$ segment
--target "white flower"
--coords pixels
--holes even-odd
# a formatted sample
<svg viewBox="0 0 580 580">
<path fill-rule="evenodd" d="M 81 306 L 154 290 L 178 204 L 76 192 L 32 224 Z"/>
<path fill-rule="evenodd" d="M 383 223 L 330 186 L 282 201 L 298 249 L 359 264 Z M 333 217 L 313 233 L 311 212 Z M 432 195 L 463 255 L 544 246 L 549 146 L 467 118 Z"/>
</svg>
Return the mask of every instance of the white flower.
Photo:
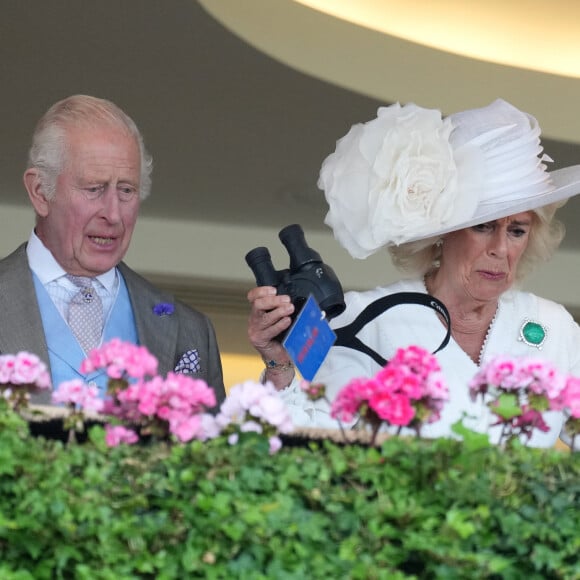
<svg viewBox="0 0 580 580">
<path fill-rule="evenodd" d="M 385 245 L 398 244 L 428 236 L 433 232 L 472 214 L 478 199 L 467 200 L 458 190 L 458 171 L 449 137 L 453 127 L 450 119 L 442 119 L 440 111 L 424 109 L 412 104 L 402 107 L 398 104 L 379 108 L 377 118 L 366 123 L 353 126 L 346 136 L 338 140 L 335 152 L 326 158 L 321 169 L 318 185 L 325 193 L 329 208 L 325 221 L 333 230 L 336 238 L 355 258 L 365 258 Z"/>
<path fill-rule="evenodd" d="M 253 430 L 251 426 L 270 425 L 276 428 L 277 432 L 284 433 L 291 432 L 293 425 L 289 413 L 279 394 L 271 382 L 263 384 L 252 381 L 246 381 L 231 388 L 228 395 L 222 404 L 215 420 L 218 429 L 225 429 L 232 423 L 242 425 L 242 431 Z"/>
</svg>

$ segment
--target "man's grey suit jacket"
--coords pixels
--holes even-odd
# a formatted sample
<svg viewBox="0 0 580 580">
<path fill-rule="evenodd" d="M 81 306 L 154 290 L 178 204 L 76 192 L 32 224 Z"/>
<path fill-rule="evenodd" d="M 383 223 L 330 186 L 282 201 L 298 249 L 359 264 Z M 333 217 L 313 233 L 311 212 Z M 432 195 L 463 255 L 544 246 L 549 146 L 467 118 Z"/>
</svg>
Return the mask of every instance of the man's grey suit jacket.
<svg viewBox="0 0 580 580">
<path fill-rule="evenodd" d="M 200 372 L 190 375 L 202 379 L 215 390 L 218 405 L 225 397 L 221 361 L 213 326 L 207 316 L 174 299 L 172 295 L 162 292 L 122 262 L 118 267 L 126 283 L 132 304 L 140 344 L 144 346 L 159 360 L 159 375 L 165 376 L 167 372 L 174 370 L 182 355 L 189 350 L 197 349 L 201 366 Z M 15 354 L 20 351 L 33 352 L 49 365 L 48 351 L 33 281 L 26 253 L 26 244 L 23 244 L 11 254 L 0 261 L 0 354 Z M 153 311 L 154 306 L 162 302 L 175 304 L 175 311 L 170 315 L 158 316 Z M 41 400 L 34 398 L 36 403 L 49 402 L 49 394 L 45 393 Z"/>
</svg>

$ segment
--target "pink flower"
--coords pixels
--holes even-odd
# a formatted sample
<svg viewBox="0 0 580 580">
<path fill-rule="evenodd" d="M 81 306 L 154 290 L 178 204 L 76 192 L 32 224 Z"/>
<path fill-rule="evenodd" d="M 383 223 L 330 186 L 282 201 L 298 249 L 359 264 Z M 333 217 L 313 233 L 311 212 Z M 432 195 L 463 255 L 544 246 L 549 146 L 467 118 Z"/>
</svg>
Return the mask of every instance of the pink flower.
<svg viewBox="0 0 580 580">
<path fill-rule="evenodd" d="M 165 425 L 167 432 L 174 435 L 181 441 L 188 441 L 195 437 L 204 437 L 199 416 L 207 407 L 213 407 L 216 402 L 214 391 L 202 380 L 193 378 L 187 375 L 169 372 L 165 379 L 158 376 L 154 377 L 150 380 L 139 380 L 116 393 L 116 401 L 105 406 L 106 412 L 126 421 L 143 424 Z"/>
<path fill-rule="evenodd" d="M 571 376 L 567 380 L 565 387 L 562 392 L 561 396 L 565 407 L 569 410 L 571 417 L 576 419 L 580 418 L 580 378 Z"/>
<path fill-rule="evenodd" d="M 548 410 L 562 410 L 565 405 L 565 396 L 566 378 L 551 362 L 540 359 L 524 357 L 512 358 L 505 356 L 496 356 L 481 368 L 469 383 L 470 395 L 473 401 L 479 396 L 497 417 L 496 425 L 502 425 L 503 437 L 509 441 L 520 436 L 530 439 L 534 429 L 545 431 L 550 430 L 543 418 L 541 413 Z M 500 412 L 502 396 L 507 395 L 514 397 L 517 406 L 515 415 L 506 416 Z"/>
<path fill-rule="evenodd" d="M 470 392 L 472 399 L 489 392 L 512 392 L 521 393 L 525 392 L 529 395 L 538 395 L 547 399 L 557 405 L 559 396 L 565 384 L 565 378 L 550 362 L 539 359 L 525 358 L 512 358 L 504 356 L 496 356 L 480 369 L 469 383 Z"/>
<path fill-rule="evenodd" d="M 106 425 L 105 430 L 106 431 L 105 438 L 107 446 L 112 447 L 118 446 L 121 443 L 133 444 L 138 441 L 138 437 L 135 432 L 122 426 L 118 426 Z"/>
<path fill-rule="evenodd" d="M 405 426 L 409 425 L 415 414 L 415 410 L 411 404 L 410 398 L 403 394 L 395 394 L 388 392 L 379 392 L 374 394 L 369 401 L 369 405 L 377 414 L 382 419 L 392 425 Z"/>
<path fill-rule="evenodd" d="M 277 436 L 273 436 L 269 438 L 269 451 L 270 455 L 272 455 L 276 453 L 280 450 L 282 446 L 282 442 L 280 438 Z"/>
<path fill-rule="evenodd" d="M 340 420 L 348 422 L 352 421 L 361 410 L 361 407 L 368 402 L 373 393 L 381 388 L 381 383 L 375 378 L 369 379 L 354 379 L 343 388 L 338 394 L 331 406 L 331 416 Z"/>
<path fill-rule="evenodd" d="M 302 380 L 300 384 L 300 388 L 306 395 L 308 399 L 312 401 L 316 401 L 324 398 L 326 394 L 326 390 L 325 385 L 318 383 L 312 383 L 306 380 Z"/>
<path fill-rule="evenodd" d="M 0 384 L 8 384 L 12 383 L 12 379 L 13 371 L 15 363 L 15 356 L 10 354 L 0 355 Z"/>
<path fill-rule="evenodd" d="M 142 379 L 148 376 L 156 376 L 158 367 L 158 361 L 144 346 L 140 346 L 115 338 L 108 342 L 98 349 L 93 349 L 81 365 L 81 372 L 88 374 L 99 369 L 106 369 L 108 376 L 115 379 L 123 378 L 126 374 L 127 378 Z"/>
<path fill-rule="evenodd" d="M 191 440 L 194 438 L 202 438 L 202 421 L 200 415 L 184 415 L 172 417 L 169 421 L 170 427 L 170 432 L 176 436 L 181 442 L 186 442 Z"/>
<path fill-rule="evenodd" d="M 438 363 L 435 357 L 425 350 L 416 346 L 411 346 L 405 349 L 399 349 L 389 363 L 373 377 L 369 379 L 355 378 L 339 392 L 331 407 L 331 416 L 342 421 L 352 421 L 357 414 L 366 422 L 372 424 L 374 429 L 383 421 L 390 425 L 414 427 L 418 431 L 422 423 L 438 420 L 444 401 L 448 400 L 449 394 Z"/>
<path fill-rule="evenodd" d="M 0 355 L 0 384 L 27 385 L 41 389 L 47 389 L 51 387 L 51 382 L 47 367 L 40 359 L 37 355 L 22 350 L 15 355 Z"/>
<path fill-rule="evenodd" d="M 203 428 L 201 416 L 208 407 L 213 407 L 216 403 L 215 392 L 202 380 L 185 375 L 171 372 L 164 378 L 157 375 L 158 361 L 145 347 L 113 339 L 100 348 L 92 350 L 89 355 L 81 364 L 81 372 L 90 373 L 103 369 L 109 377 L 109 395 L 101 409 L 104 414 L 111 415 L 126 423 L 139 425 L 142 433 L 157 436 L 173 435 L 180 441 L 188 441 L 195 437 L 208 438 Z M 110 440 L 115 441 L 115 431 L 111 431 Z"/>
<path fill-rule="evenodd" d="M 99 412 L 103 409 L 103 402 L 99 397 L 98 387 L 86 385 L 81 379 L 74 379 L 61 383 L 58 387 L 52 394 L 52 401 L 57 404 L 63 404 L 72 405 L 83 410 Z"/>
</svg>

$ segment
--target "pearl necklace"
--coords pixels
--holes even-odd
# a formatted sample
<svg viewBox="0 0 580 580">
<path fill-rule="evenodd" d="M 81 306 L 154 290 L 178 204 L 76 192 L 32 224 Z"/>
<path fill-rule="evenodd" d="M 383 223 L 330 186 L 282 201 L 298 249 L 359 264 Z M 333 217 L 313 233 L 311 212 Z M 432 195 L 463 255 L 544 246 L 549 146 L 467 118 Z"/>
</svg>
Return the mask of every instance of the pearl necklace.
<svg viewBox="0 0 580 580">
<path fill-rule="evenodd" d="M 479 354 L 477 362 L 477 366 L 481 366 L 484 354 L 487 347 L 488 340 L 497 317 L 500 307 L 498 301 L 494 315 L 487 329 Z M 427 282 L 427 276 L 424 276 L 423 281 L 424 286 L 427 294 L 431 294 L 430 293 Z"/>
<path fill-rule="evenodd" d="M 495 322 L 499 311 L 499 302 L 498 302 L 495 313 L 489 325 L 480 350 L 479 357 L 477 363 L 478 366 L 481 366 L 482 360 L 487 346 L 488 340 Z"/>
</svg>

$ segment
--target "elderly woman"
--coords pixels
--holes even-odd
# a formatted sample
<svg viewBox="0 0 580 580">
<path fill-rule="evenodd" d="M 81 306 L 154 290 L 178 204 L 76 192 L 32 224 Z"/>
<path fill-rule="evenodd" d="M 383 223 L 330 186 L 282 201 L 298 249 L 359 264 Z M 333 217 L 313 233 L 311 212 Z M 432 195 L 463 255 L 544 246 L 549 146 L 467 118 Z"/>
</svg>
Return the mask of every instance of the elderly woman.
<svg viewBox="0 0 580 580">
<path fill-rule="evenodd" d="M 411 105 L 380 108 L 376 119 L 353 127 L 322 165 L 319 186 L 324 190 L 330 208 L 326 220 L 340 243 L 356 258 L 364 258 L 383 247 L 388 247 L 394 264 L 406 275 L 401 282 L 369 291 L 346 293 L 347 310 L 331 322 L 334 328 L 344 328 L 375 300 L 400 292 L 427 293 L 444 303 L 449 311 L 451 340 L 436 354 L 451 394 L 439 421 L 426 425 L 422 432 L 427 437 L 451 436 L 451 426 L 466 414 L 466 424 L 479 431 L 488 431 L 492 420 L 487 407 L 470 399 L 467 385 L 480 366 L 495 355 L 538 357 L 550 361 L 562 372 L 580 375 L 580 328 L 567 311 L 558 304 L 518 289 L 518 283 L 536 264 L 549 259 L 563 238 L 563 226 L 553 215 L 566 199 L 580 192 L 580 165 L 548 173 L 539 137 L 541 131 L 535 118 L 499 99 L 485 108 L 465 111 L 443 119 L 440 112 Z M 301 391 L 288 355 L 275 337 L 290 325 L 293 308 L 288 296 L 277 296 L 274 288 L 263 287 L 250 290 L 249 339 L 268 364 L 263 377 L 280 388 L 298 426 L 336 426 L 326 402 L 309 402 Z M 416 344 L 434 352 L 446 336 L 445 320 L 434 310 L 403 302 L 365 324 L 356 338 L 388 360 L 398 348 Z M 330 401 L 351 378 L 373 376 L 380 368 L 377 361 L 356 349 L 334 346 L 314 379 L 326 385 Z M 544 417 L 551 429 L 546 433 L 534 433 L 529 445 L 552 446 L 558 438 L 564 419 L 561 413 L 549 412 Z"/>
</svg>

